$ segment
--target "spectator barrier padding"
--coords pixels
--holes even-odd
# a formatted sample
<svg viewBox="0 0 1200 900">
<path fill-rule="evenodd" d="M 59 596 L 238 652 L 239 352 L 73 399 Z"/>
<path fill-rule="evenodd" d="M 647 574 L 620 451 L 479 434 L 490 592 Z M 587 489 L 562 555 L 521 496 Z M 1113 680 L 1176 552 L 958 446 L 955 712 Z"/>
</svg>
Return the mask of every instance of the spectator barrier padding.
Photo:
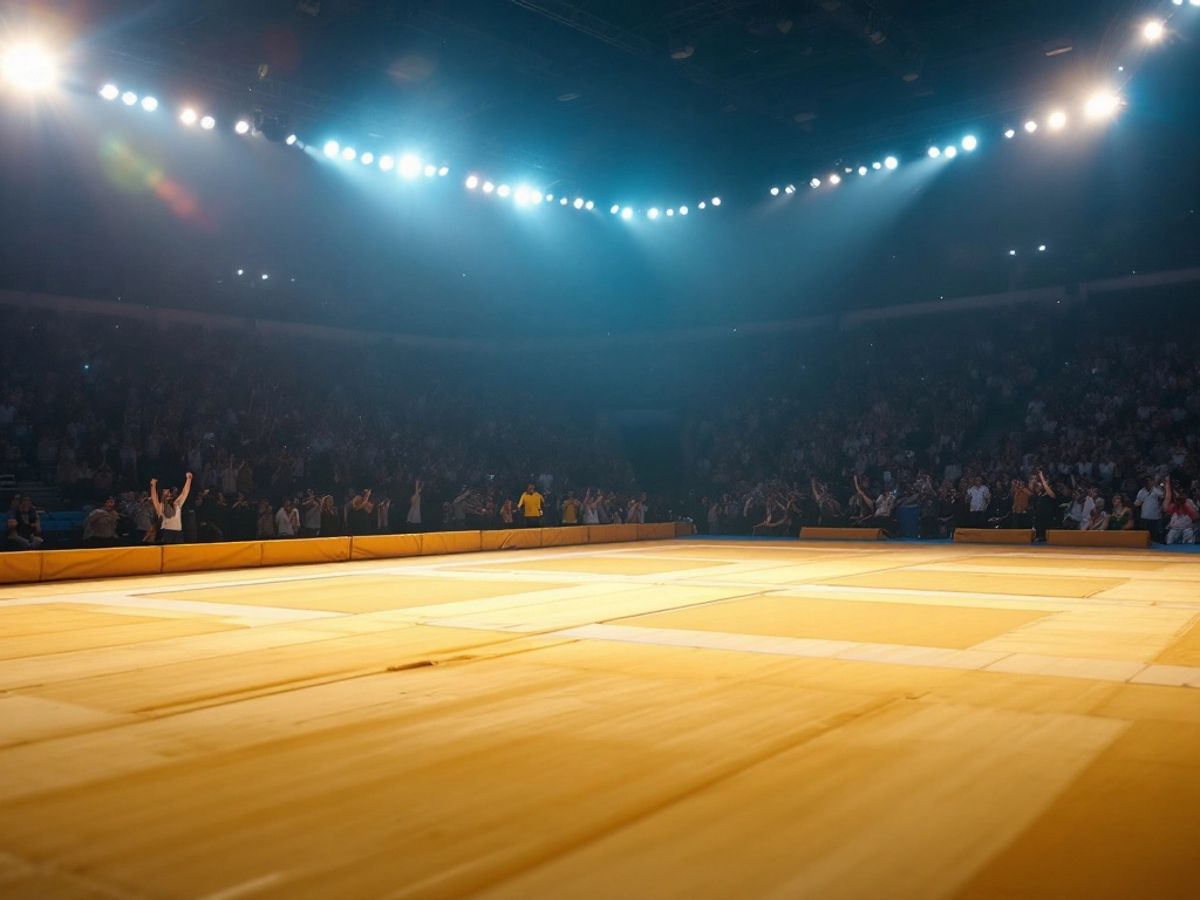
<svg viewBox="0 0 1200 900">
<path fill-rule="evenodd" d="M 1060 546 L 1145 549 L 1151 546 L 1150 532 L 1129 530 L 1113 531 L 1048 530 L 1047 535 L 1047 544 Z"/>
<path fill-rule="evenodd" d="M 885 537 L 883 529 L 859 528 L 804 527 L 803 527 L 800 533 L 800 539 L 805 540 L 813 539 L 818 540 L 863 541 L 882 541 Z"/>
<path fill-rule="evenodd" d="M 676 522 L 674 525 L 674 537 L 689 537 L 695 534 L 695 527 L 693 523 L 689 522 Z"/>
<path fill-rule="evenodd" d="M 386 535 L 356 536 L 351 539 L 351 560 L 363 560 L 408 557 L 422 555 L 423 534 L 404 534 L 402 535 Z"/>
<path fill-rule="evenodd" d="M 587 526 L 491 531 L 438 532 L 418 534 L 144 546 L 97 549 L 7 552 L 0 555 L 0 584 L 93 579 L 126 576 L 255 568 L 259 567 L 449 554 L 499 549 L 519 549 L 671 539 L 679 532 L 676 523 L 660 524 Z M 691 526 L 685 523 L 684 536 L 693 534 Z"/>
<path fill-rule="evenodd" d="M 1034 533 L 1032 529 L 996 529 L 956 528 L 954 532 L 954 542 L 959 543 L 992 544 L 1023 544 L 1027 545 L 1033 543 Z"/>
</svg>

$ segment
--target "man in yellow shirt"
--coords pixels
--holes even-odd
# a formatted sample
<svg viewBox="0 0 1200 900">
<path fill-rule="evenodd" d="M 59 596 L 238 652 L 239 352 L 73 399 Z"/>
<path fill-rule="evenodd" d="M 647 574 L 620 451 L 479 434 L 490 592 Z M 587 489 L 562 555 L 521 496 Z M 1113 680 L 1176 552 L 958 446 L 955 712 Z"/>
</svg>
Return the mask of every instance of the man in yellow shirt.
<svg viewBox="0 0 1200 900">
<path fill-rule="evenodd" d="M 573 526 L 579 524 L 579 513 L 582 506 L 579 500 L 575 498 L 573 491 L 569 491 L 561 506 L 562 512 L 562 526 Z"/>
<path fill-rule="evenodd" d="M 519 498 L 517 504 L 523 514 L 526 527 L 540 527 L 543 511 L 544 497 L 537 490 L 534 484 L 529 482 L 525 491 Z"/>
</svg>

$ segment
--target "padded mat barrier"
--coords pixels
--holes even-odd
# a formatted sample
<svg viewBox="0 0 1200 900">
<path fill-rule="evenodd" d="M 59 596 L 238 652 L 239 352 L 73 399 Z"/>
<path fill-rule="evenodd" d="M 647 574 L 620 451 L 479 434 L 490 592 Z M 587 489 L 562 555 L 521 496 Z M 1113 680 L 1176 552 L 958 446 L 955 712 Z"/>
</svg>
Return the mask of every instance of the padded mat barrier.
<svg viewBox="0 0 1200 900">
<path fill-rule="evenodd" d="M 998 544 L 1032 544 L 1034 533 L 1031 529 L 994 529 L 956 528 L 954 532 L 954 542 L 959 543 Z"/>
<path fill-rule="evenodd" d="M 1136 548 L 1145 549 L 1151 546 L 1150 532 L 1142 531 L 1091 531 L 1069 530 L 1048 530 L 1047 535 L 1047 543 L 1051 545 L 1083 547 Z"/>
<path fill-rule="evenodd" d="M 859 541 L 877 541 L 885 539 L 882 529 L 858 528 L 801 527 L 800 539 Z"/>
</svg>

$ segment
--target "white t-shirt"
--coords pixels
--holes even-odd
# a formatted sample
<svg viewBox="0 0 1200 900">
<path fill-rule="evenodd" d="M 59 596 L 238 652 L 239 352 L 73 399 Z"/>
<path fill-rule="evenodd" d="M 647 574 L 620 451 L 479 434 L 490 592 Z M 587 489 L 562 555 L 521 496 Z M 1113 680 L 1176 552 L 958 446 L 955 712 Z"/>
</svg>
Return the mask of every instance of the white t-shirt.
<svg viewBox="0 0 1200 900">
<path fill-rule="evenodd" d="M 1162 504 L 1164 497 L 1164 491 L 1157 486 L 1152 489 L 1143 488 L 1138 492 L 1136 499 L 1141 505 L 1141 518 L 1156 520 L 1162 517 Z"/>
<path fill-rule="evenodd" d="M 293 517 L 286 509 L 281 507 L 275 515 L 276 529 L 278 536 L 283 537 L 288 537 L 295 536 L 295 525 L 293 521 Z M 293 513 L 297 512 L 293 509 Z"/>
<path fill-rule="evenodd" d="M 982 512 L 986 511 L 990 498 L 990 490 L 984 485 L 976 485 L 968 488 L 967 493 L 969 500 L 969 510 L 972 512 Z"/>
</svg>

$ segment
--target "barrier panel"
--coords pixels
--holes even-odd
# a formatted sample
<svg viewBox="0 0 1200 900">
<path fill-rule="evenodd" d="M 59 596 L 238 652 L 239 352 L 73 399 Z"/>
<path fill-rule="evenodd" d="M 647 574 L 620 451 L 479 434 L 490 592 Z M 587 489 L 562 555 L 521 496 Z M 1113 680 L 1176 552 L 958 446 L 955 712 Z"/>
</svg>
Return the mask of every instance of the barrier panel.
<svg viewBox="0 0 1200 900">
<path fill-rule="evenodd" d="M 996 529 L 956 528 L 954 532 L 954 542 L 959 543 L 994 544 L 1033 544 L 1034 533 L 1032 529 Z"/>
<path fill-rule="evenodd" d="M 314 563 L 345 561 L 350 558 L 350 537 L 330 537 L 328 538 L 312 538 L 286 539 L 262 542 L 262 566 L 307 564 Z"/>
<path fill-rule="evenodd" d="M 696 530 L 694 524 L 690 522 L 676 522 L 674 525 L 674 537 L 689 537 L 695 534 Z"/>
<path fill-rule="evenodd" d="M 541 547 L 580 545 L 589 543 L 589 526 L 565 526 L 556 528 L 541 528 Z"/>
<path fill-rule="evenodd" d="M 1070 530 L 1048 530 L 1047 535 L 1047 544 L 1060 546 L 1145 549 L 1151 546 L 1150 533 L 1145 531 L 1092 531 Z"/>
<path fill-rule="evenodd" d="M 856 541 L 877 541 L 886 539 L 882 529 L 862 528 L 801 527 L 800 539 Z"/>
<path fill-rule="evenodd" d="M 408 557 L 422 555 L 422 534 L 404 534 L 402 535 L 387 535 L 355 536 L 351 538 L 351 560 L 361 560 Z"/>
<path fill-rule="evenodd" d="M 481 531 L 440 532 L 425 533 L 422 537 L 422 555 L 437 555 L 478 551 L 482 549 Z"/>
<path fill-rule="evenodd" d="M 217 570 L 257 567 L 261 565 L 263 541 L 246 541 L 242 542 L 163 545 L 162 550 L 162 572 L 167 573 Z"/>
<path fill-rule="evenodd" d="M 636 524 L 636 540 L 652 540 L 673 539 L 675 536 L 675 523 L 656 523 L 654 524 Z"/>
<path fill-rule="evenodd" d="M 518 529 L 485 531 L 481 533 L 481 549 L 485 551 L 490 550 L 523 549 L 534 549 L 542 547 L 542 534 L 553 529 L 531 529 Z"/>
<path fill-rule="evenodd" d="M 41 551 L 13 551 L 0 554 L 0 584 L 35 582 L 41 579 L 42 563 L 45 553 Z"/>
<path fill-rule="evenodd" d="M 93 549 L 42 551 L 41 581 L 50 581 L 77 579 L 91 579 L 137 575 L 159 574 L 162 569 L 162 546 L 140 546 Z"/>
<path fill-rule="evenodd" d="M 588 543 L 632 542 L 637 540 L 637 525 L 601 525 L 599 526 L 588 526 Z"/>
</svg>

